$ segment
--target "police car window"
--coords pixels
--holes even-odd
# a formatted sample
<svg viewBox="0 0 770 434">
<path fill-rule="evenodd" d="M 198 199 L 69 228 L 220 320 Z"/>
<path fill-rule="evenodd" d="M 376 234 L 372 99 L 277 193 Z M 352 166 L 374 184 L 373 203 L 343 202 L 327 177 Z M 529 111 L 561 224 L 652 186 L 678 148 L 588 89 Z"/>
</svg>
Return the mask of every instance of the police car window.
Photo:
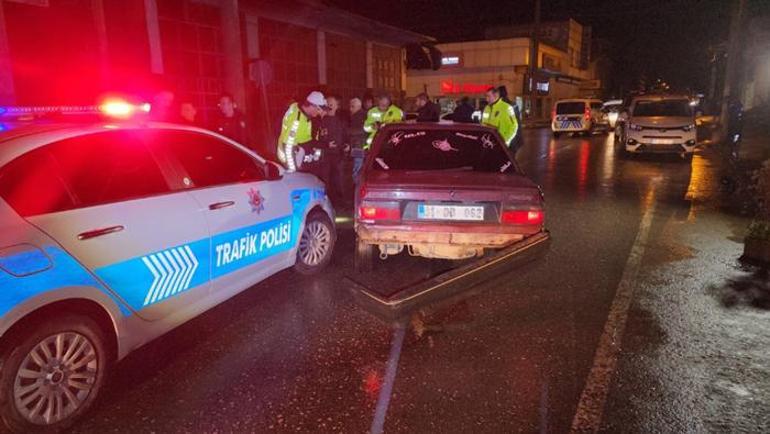
<svg viewBox="0 0 770 434">
<path fill-rule="evenodd" d="M 55 161 L 59 172 L 76 199 L 76 206 L 85 207 L 161 194 L 169 192 L 169 187 L 154 157 L 135 132 L 113 131 L 82 136 L 50 144 L 45 148 Z"/>
<path fill-rule="evenodd" d="M 0 196 L 18 213 L 24 217 L 50 213 L 74 208 L 74 201 L 63 180 L 54 161 L 45 149 L 41 148 L 19 157 L 0 169 Z"/>
<path fill-rule="evenodd" d="M 474 130 L 442 130 L 421 131 L 409 130 L 397 130 L 390 132 L 385 142 L 379 147 L 372 166 L 374 170 L 388 171 L 395 170 L 420 171 L 433 171 L 442 170 L 478 172 L 516 173 L 516 167 L 503 149 L 503 145 L 495 135 L 487 132 Z"/>
<path fill-rule="evenodd" d="M 218 138 L 198 133 L 182 131 L 163 131 L 153 137 L 152 142 L 169 153 L 180 163 L 195 187 L 205 187 L 238 183 L 260 181 L 266 179 L 263 170 L 256 160 L 244 152 Z"/>
</svg>

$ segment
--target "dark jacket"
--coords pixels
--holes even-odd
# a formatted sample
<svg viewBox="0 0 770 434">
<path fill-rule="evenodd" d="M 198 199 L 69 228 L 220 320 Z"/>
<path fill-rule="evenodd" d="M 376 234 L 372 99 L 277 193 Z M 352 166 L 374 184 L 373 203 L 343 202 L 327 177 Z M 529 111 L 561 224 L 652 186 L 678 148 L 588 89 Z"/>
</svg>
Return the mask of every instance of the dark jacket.
<svg viewBox="0 0 770 434">
<path fill-rule="evenodd" d="M 465 123 L 470 123 L 474 122 L 472 117 L 474 110 L 473 106 L 466 103 L 462 103 L 457 106 L 452 115 L 452 119 L 454 122 Z"/>
<path fill-rule="evenodd" d="M 438 122 L 440 117 L 440 110 L 437 104 L 433 103 L 432 101 L 428 101 L 424 106 L 418 109 L 418 113 L 417 122 Z"/>
<path fill-rule="evenodd" d="M 366 132 L 364 130 L 364 123 L 367 115 L 366 111 L 362 109 L 355 113 L 350 115 L 348 126 L 348 142 L 352 148 L 362 148 L 367 136 Z"/>
<path fill-rule="evenodd" d="M 319 141 L 323 148 L 329 150 L 327 151 L 333 154 L 338 154 L 342 152 L 347 141 L 347 126 L 343 118 L 338 114 L 334 116 L 327 115 L 320 120 L 319 127 Z"/>
<path fill-rule="evenodd" d="M 246 136 L 246 129 L 245 118 L 243 114 L 240 110 L 236 109 L 232 117 L 224 117 L 221 113 L 218 115 L 213 128 L 216 132 L 236 141 L 237 143 L 245 144 Z"/>
</svg>

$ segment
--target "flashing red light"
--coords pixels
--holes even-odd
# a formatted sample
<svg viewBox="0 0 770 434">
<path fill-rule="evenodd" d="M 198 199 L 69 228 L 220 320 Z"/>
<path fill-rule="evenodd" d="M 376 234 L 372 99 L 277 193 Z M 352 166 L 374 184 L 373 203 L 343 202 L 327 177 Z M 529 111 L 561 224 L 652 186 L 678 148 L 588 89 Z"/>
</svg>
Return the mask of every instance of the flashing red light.
<svg viewBox="0 0 770 434">
<path fill-rule="evenodd" d="M 544 219 L 544 212 L 541 210 L 504 210 L 502 214 L 502 223 L 508 224 L 529 225 L 538 225 L 543 223 Z"/>
<path fill-rule="evenodd" d="M 360 219 L 369 220 L 398 220 L 401 218 L 400 209 L 397 207 L 381 207 L 369 205 L 360 206 L 359 213 Z"/>
<path fill-rule="evenodd" d="M 132 117 L 137 111 L 147 113 L 150 111 L 150 104 L 146 103 L 138 105 L 130 103 L 121 99 L 108 99 L 99 105 L 99 109 L 104 115 L 115 118 L 126 119 Z"/>
</svg>

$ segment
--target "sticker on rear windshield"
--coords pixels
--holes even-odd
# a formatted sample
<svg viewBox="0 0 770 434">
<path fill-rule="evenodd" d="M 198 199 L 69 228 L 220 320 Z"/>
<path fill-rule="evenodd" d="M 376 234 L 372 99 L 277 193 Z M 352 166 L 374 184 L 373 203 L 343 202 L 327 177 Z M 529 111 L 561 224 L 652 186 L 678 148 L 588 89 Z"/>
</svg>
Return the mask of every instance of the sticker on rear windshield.
<svg viewBox="0 0 770 434">
<path fill-rule="evenodd" d="M 482 146 L 485 148 L 491 149 L 495 147 L 495 143 L 494 142 L 489 134 L 484 134 L 481 139 L 482 143 Z"/>
<path fill-rule="evenodd" d="M 442 151 L 447 152 L 452 151 L 459 152 L 459 149 L 455 148 L 449 143 L 447 139 L 442 139 L 444 140 L 434 140 L 433 143 L 433 147 Z"/>
<path fill-rule="evenodd" d="M 456 132 L 455 135 L 459 137 L 466 138 L 466 139 L 479 140 L 479 137 L 473 135 L 460 132 Z"/>
</svg>

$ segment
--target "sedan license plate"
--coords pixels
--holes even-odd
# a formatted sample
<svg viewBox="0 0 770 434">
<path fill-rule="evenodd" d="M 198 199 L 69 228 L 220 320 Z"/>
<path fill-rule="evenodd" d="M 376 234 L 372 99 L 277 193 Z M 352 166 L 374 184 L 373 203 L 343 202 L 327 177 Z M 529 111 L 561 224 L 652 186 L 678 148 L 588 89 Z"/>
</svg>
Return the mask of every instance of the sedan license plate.
<svg viewBox="0 0 770 434">
<path fill-rule="evenodd" d="M 484 206 L 458 206 L 430 205 L 420 204 L 418 207 L 418 219 L 441 220 L 476 221 L 484 221 Z"/>
</svg>

